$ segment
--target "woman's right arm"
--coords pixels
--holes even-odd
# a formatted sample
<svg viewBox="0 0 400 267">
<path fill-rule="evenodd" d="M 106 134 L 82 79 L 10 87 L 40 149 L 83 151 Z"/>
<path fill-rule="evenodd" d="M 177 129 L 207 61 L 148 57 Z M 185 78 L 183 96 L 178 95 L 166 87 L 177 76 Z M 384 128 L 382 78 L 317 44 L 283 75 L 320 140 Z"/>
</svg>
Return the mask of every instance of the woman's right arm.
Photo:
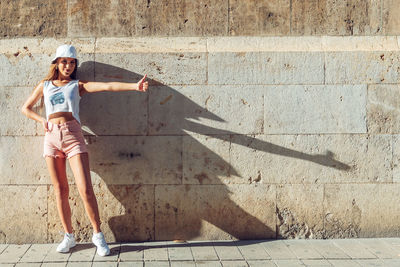
<svg viewBox="0 0 400 267">
<path fill-rule="evenodd" d="M 44 82 L 42 80 L 34 89 L 33 91 L 27 100 L 21 108 L 21 112 L 26 116 L 31 119 L 33 119 L 39 122 L 43 122 L 45 119 L 38 114 L 33 111 L 32 108 L 36 103 L 43 95 L 43 86 Z"/>
</svg>

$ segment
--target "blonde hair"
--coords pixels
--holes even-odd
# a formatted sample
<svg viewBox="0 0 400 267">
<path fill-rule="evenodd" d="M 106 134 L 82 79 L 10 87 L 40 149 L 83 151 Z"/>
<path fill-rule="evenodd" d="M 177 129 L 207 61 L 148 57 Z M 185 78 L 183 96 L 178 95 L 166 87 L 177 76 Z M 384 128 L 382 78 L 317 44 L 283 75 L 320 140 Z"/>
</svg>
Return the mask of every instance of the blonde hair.
<svg viewBox="0 0 400 267">
<path fill-rule="evenodd" d="M 58 57 L 56 60 L 51 63 L 48 73 L 45 78 L 40 81 L 41 82 L 46 81 L 50 81 L 54 80 L 58 78 L 59 72 L 57 67 Z M 71 75 L 69 76 L 73 79 L 76 79 L 76 75 L 78 66 L 78 61 L 79 60 L 75 59 L 75 68 Z M 39 107 L 39 111 L 42 115 L 44 103 L 44 96 L 42 96 L 41 99 Z"/>
</svg>

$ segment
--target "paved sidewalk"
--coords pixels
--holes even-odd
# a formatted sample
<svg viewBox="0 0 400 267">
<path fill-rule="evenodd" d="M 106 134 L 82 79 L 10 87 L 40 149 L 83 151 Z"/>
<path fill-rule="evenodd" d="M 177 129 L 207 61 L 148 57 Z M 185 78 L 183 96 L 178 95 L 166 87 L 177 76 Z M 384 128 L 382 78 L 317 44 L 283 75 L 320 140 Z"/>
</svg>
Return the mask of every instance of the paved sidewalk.
<svg viewBox="0 0 400 267">
<path fill-rule="evenodd" d="M 241 241 L 190 241 L 185 243 L 165 242 L 119 243 L 110 243 L 111 255 L 107 257 L 98 257 L 94 245 L 87 243 L 80 243 L 68 253 L 64 254 L 55 252 L 56 244 L 25 244 L 21 245 L 9 244 L 0 244 L 0 266 L 27 266 L 31 267 L 42 266 L 114 266 L 147 266 L 183 266 L 258 266 L 345 266 L 400 266 L 400 238 L 375 238 L 373 239 L 341 239 L 319 240 L 263 240 Z"/>
</svg>

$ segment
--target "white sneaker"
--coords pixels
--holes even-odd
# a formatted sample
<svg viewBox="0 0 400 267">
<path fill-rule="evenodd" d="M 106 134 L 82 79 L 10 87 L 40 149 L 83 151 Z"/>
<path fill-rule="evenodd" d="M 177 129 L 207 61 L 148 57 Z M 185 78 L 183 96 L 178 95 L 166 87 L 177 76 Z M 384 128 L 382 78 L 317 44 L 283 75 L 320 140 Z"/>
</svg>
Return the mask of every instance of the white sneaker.
<svg viewBox="0 0 400 267">
<path fill-rule="evenodd" d="M 65 233 L 63 241 L 57 246 L 57 252 L 65 253 L 69 252 L 70 248 L 74 247 L 76 244 L 76 242 L 73 234 Z"/>
<path fill-rule="evenodd" d="M 92 242 L 96 245 L 97 249 L 97 254 L 100 256 L 105 256 L 110 254 L 110 250 L 105 240 L 104 236 L 102 232 L 98 232 L 100 233 L 94 233 L 92 238 Z"/>
</svg>

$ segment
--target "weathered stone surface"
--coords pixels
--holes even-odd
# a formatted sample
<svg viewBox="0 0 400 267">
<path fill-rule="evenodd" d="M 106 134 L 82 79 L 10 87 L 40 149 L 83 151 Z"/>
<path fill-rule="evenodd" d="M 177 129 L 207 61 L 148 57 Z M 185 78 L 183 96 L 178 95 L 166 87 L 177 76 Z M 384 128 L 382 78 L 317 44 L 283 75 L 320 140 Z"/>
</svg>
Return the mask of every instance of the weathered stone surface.
<svg viewBox="0 0 400 267">
<path fill-rule="evenodd" d="M 148 112 L 147 105 L 148 97 L 146 93 L 135 91 L 125 91 L 121 92 L 100 92 L 92 94 L 87 94 L 83 95 L 80 104 L 80 117 L 84 134 L 97 135 L 146 135 L 147 131 Z"/>
<path fill-rule="evenodd" d="M 0 54 L 0 76 L 4 78 L 0 80 L 0 86 L 35 86 L 47 75 L 53 56 L 54 58 L 56 48 L 51 56 L 45 54 L 17 53 L 13 54 Z M 93 66 L 94 54 L 80 54 L 78 60 L 78 67 L 77 78 L 85 80 L 93 80 Z M 29 94 L 25 97 L 28 98 Z"/>
<path fill-rule="evenodd" d="M 286 239 L 301 238 L 323 238 L 323 185 L 310 185 L 298 184 L 296 185 L 281 185 L 277 186 L 277 205 L 276 209 L 277 215 L 277 223 L 278 237 Z"/>
<path fill-rule="evenodd" d="M 127 38 L 105 37 L 96 38 L 96 53 L 102 54 L 113 53 L 130 53 L 163 53 L 194 52 L 200 52 L 205 53 L 207 50 L 207 42 L 208 38 L 198 37 L 143 37 Z M 394 38 L 396 42 L 397 47 L 397 38 Z"/>
<path fill-rule="evenodd" d="M 381 33 L 381 1 L 377 0 L 349 0 L 345 1 L 325 0 L 311 1 L 293 0 L 291 4 L 292 13 L 291 18 L 291 33 L 295 35 L 376 35 Z"/>
<path fill-rule="evenodd" d="M 20 137 L 4 136 L 0 138 L 0 184 L 51 184 L 50 174 L 49 174 L 45 160 L 43 157 L 43 137 Z M 74 178 L 68 163 L 66 163 L 66 170 L 69 183 L 74 183 Z"/>
<path fill-rule="evenodd" d="M 400 33 L 400 19 L 398 11 L 399 11 L 400 7 L 400 2 L 395 0 L 381 0 L 382 2 L 382 33 L 386 35 L 399 35 Z"/>
<path fill-rule="evenodd" d="M 400 80 L 400 76 L 399 72 L 400 68 L 400 53 L 396 51 L 390 52 L 348 52 L 326 53 L 326 75 L 325 82 L 328 84 L 363 84 L 386 83 L 398 83 Z"/>
<path fill-rule="evenodd" d="M 396 85 L 368 85 L 368 92 L 367 112 L 368 132 L 371 133 L 400 133 L 400 111 L 397 109 L 400 105 L 400 86 Z"/>
<path fill-rule="evenodd" d="M 89 157 L 93 180 L 102 180 L 107 184 L 182 184 L 182 137 L 178 136 L 111 136 L 100 136 L 98 137 L 87 137 L 88 141 Z"/>
<path fill-rule="evenodd" d="M 68 36 L 130 36 L 134 35 L 136 31 L 135 28 L 136 5 L 136 0 L 116 0 L 110 1 L 92 0 L 86 1 L 72 0 L 68 0 Z"/>
<path fill-rule="evenodd" d="M 36 132 L 36 122 L 27 118 L 27 117 L 22 114 L 20 110 L 26 100 L 32 91 L 32 88 L 18 87 L 2 87 L 0 90 L 0 118 L 1 124 L 0 131 L 0 135 L 16 136 L 19 135 L 34 135 Z"/>
<path fill-rule="evenodd" d="M 137 0 L 136 5 L 136 34 L 140 36 L 212 36 L 227 35 L 228 29 L 228 0 L 215 0 L 195 1 L 187 0 L 163 1 L 153 1 Z"/>
<path fill-rule="evenodd" d="M 167 186 L 157 185 L 155 189 L 155 199 L 156 203 L 155 212 L 156 219 L 155 226 L 157 240 L 168 240 L 181 239 L 185 240 L 208 239 L 235 239 L 270 238 L 275 237 L 275 205 L 276 191 L 274 186 L 270 185 L 257 185 L 253 186 L 233 185 L 228 186 L 222 185 L 197 185 Z"/>
<path fill-rule="evenodd" d="M 324 205 L 326 238 L 370 237 L 382 237 L 387 236 L 396 237 L 400 236 L 399 229 L 400 214 L 399 201 L 399 184 L 338 184 L 336 185 L 325 185 Z"/>
<path fill-rule="evenodd" d="M 206 83 L 207 67 L 206 53 L 194 53 L 188 52 L 186 53 L 144 53 L 96 54 L 95 73 L 95 77 L 96 81 L 103 81 L 108 82 L 112 81 L 131 82 L 137 82 L 142 78 L 144 74 L 148 74 L 148 80 L 150 85 L 158 84 L 202 84 Z"/>
<path fill-rule="evenodd" d="M 340 85 L 336 86 L 328 85 L 313 85 L 309 86 L 293 85 L 285 86 L 271 86 L 265 87 L 264 105 L 265 109 L 265 133 L 270 134 L 320 133 L 366 133 L 366 111 L 367 85 Z"/>
<path fill-rule="evenodd" d="M 47 227 L 47 202 L 46 204 L 47 191 L 46 186 L 0 186 L 0 195 L 2 196 L 0 200 L 0 243 L 46 243 Z"/>
<path fill-rule="evenodd" d="M 206 136 L 195 134 L 183 137 L 183 149 L 182 147 L 183 155 L 182 154 L 183 162 L 183 184 L 211 184 L 232 183 L 236 182 L 229 176 L 230 161 L 229 156 L 230 139 L 229 136 L 220 135 L 212 136 Z M 241 183 L 241 180 L 238 180 L 237 183 Z"/>
<path fill-rule="evenodd" d="M 236 135 L 231 139 L 230 161 L 231 169 L 230 174 L 250 183 L 291 183 L 295 184 L 304 183 L 383 183 L 392 181 L 391 167 L 392 157 L 392 146 L 391 135 L 353 135 L 341 134 L 339 135 L 278 135 L 258 136 Z"/>
<path fill-rule="evenodd" d="M 133 241 L 154 240 L 154 187 L 142 185 L 107 185 L 103 183 L 98 185 L 93 185 L 99 207 L 100 217 L 102 224 L 102 231 L 105 235 L 107 242 L 124 241 Z M 75 186 L 70 186 L 70 203 L 72 214 L 72 222 L 77 241 L 90 242 L 93 231 L 89 220 L 84 208 L 83 203 Z M 49 185 L 48 206 L 49 211 L 48 218 L 48 242 L 56 242 L 59 238 L 59 231 L 63 231 L 57 210 L 53 187 Z"/>
<path fill-rule="evenodd" d="M 285 53 L 267 52 L 240 52 L 236 53 L 223 52 L 219 53 L 209 53 L 208 58 L 208 83 L 211 84 L 322 84 L 324 81 L 324 54 L 319 52 L 308 53 L 302 52 L 289 52 Z"/>
<path fill-rule="evenodd" d="M 259 86 L 209 86 L 205 85 L 201 86 L 188 86 L 183 86 L 165 87 L 167 86 L 152 87 L 149 97 L 149 132 L 151 135 L 168 134 L 175 134 L 179 135 L 186 134 L 187 131 L 204 134 L 250 133 L 261 133 L 263 130 L 263 88 Z"/>
<path fill-rule="evenodd" d="M 66 36 L 67 32 L 66 21 L 67 23 L 67 1 L 60 0 L 54 1 L 50 0 L 40 1 L 18 0 L 5 0 L 0 2 L 0 36 L 2 37 L 38 36 Z"/>
<path fill-rule="evenodd" d="M 397 135 L 392 135 L 392 151 L 393 157 L 392 168 L 393 182 L 397 183 L 400 182 L 400 135 L 396 134 Z"/>
<path fill-rule="evenodd" d="M 234 0 L 229 2 L 229 35 L 290 35 L 290 0 L 260 1 L 254 0 L 248 1 Z"/>
</svg>

